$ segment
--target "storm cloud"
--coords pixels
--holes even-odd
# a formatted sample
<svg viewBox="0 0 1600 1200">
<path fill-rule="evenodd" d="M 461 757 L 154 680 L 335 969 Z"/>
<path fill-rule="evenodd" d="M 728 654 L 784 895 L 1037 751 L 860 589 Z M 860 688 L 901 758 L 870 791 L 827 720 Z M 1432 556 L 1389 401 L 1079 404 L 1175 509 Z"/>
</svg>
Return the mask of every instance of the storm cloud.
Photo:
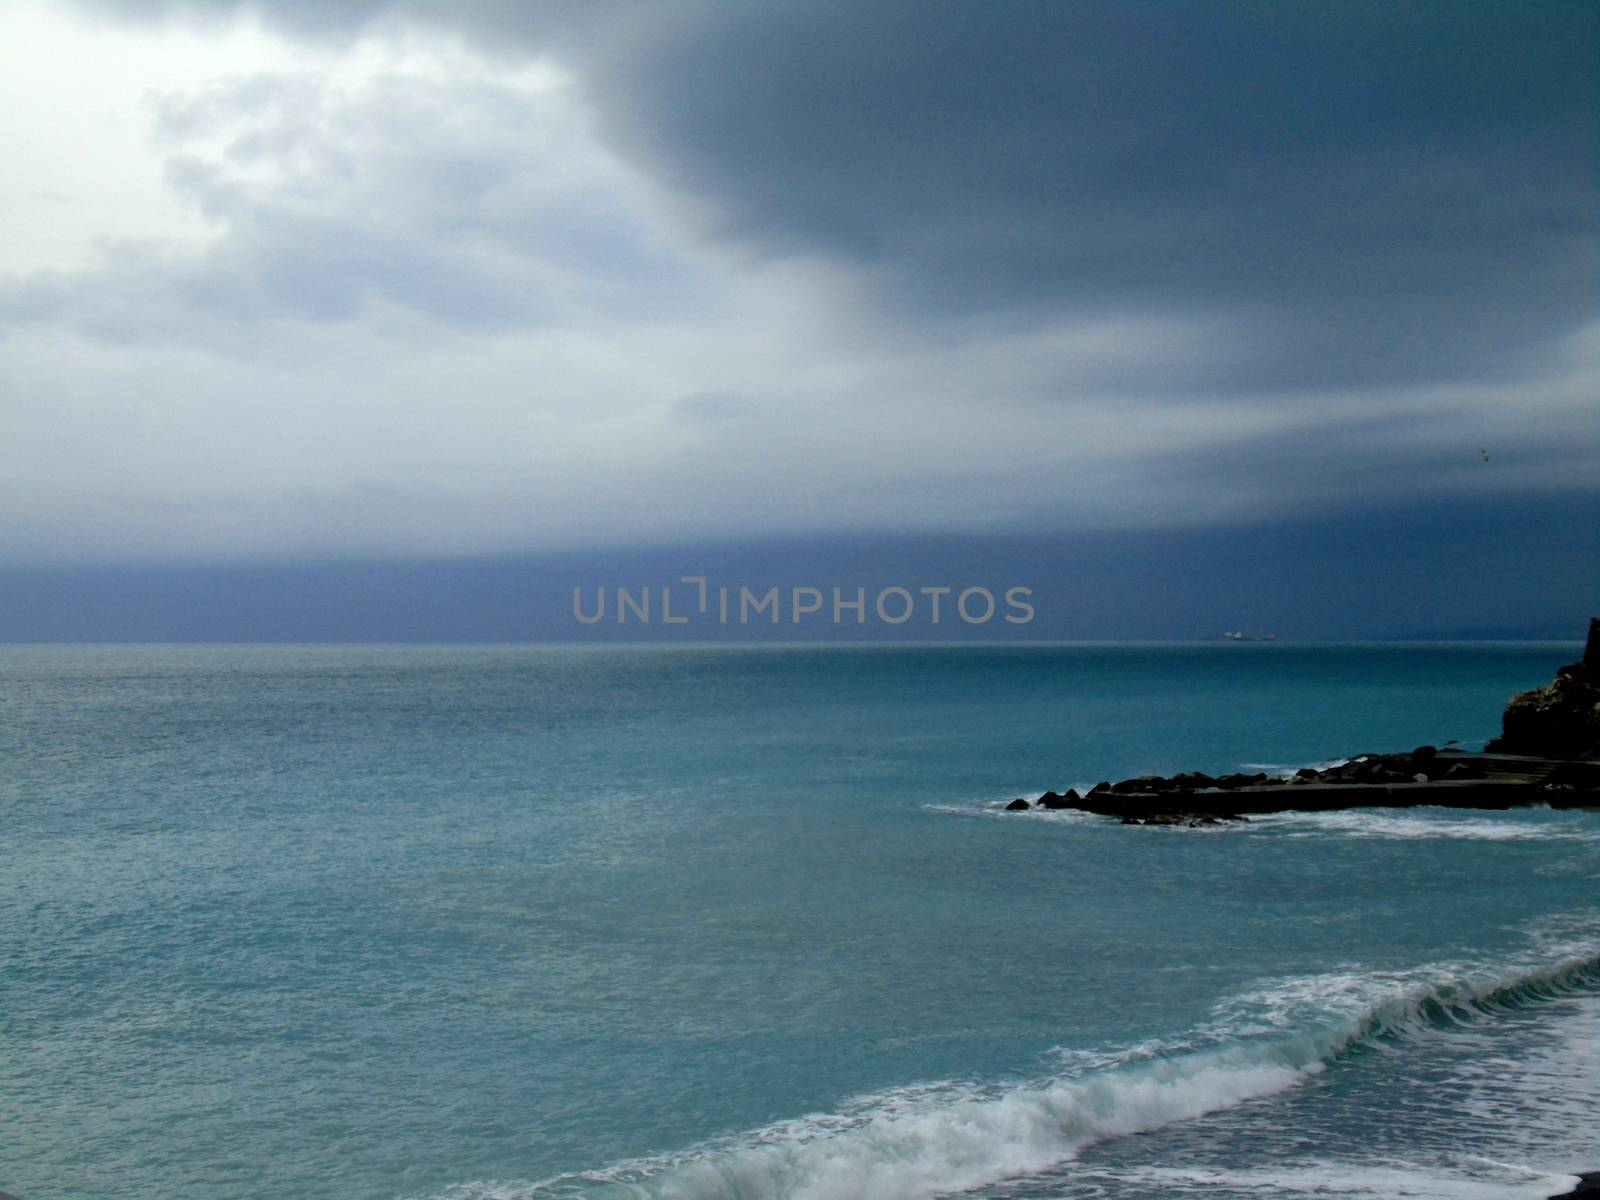
<svg viewBox="0 0 1600 1200">
<path fill-rule="evenodd" d="M 579 22 L 577 6 L 463 5 L 448 18 L 457 32 L 498 53 L 567 54 L 611 144 L 652 175 L 706 206 L 703 230 L 771 255 L 818 254 L 869 270 L 874 291 L 921 316 L 1046 321 L 1129 312 L 1185 317 L 1222 312 L 1250 325 L 1257 346 L 1238 367 L 1239 381 L 1278 387 L 1515 374 L 1593 317 L 1600 15 L 1590 3 L 1399 4 L 1374 2 L 1331 5 L 960 4 L 603 6 Z M 301 33 L 350 36 L 401 17 L 438 23 L 429 6 L 373 3 L 328 13 L 327 6 L 265 5 L 258 10 Z"/>
<path fill-rule="evenodd" d="M 20 561 L 444 554 L 901 533 L 1014 536 L 1222 527 L 1461 503 L 1481 520 L 1496 498 L 1592 498 L 1600 487 L 1594 397 L 1600 374 L 1595 245 L 1600 176 L 1600 11 L 1591 4 L 523 4 L 83 3 L 30 9 L 34 27 L 152 55 L 176 38 L 219 47 L 216 69 L 155 73 L 104 102 L 137 94 L 137 143 L 171 211 L 166 229 L 122 228 L 0 274 L 0 418 L 10 433 L 0 451 L 0 550 Z"/>
</svg>

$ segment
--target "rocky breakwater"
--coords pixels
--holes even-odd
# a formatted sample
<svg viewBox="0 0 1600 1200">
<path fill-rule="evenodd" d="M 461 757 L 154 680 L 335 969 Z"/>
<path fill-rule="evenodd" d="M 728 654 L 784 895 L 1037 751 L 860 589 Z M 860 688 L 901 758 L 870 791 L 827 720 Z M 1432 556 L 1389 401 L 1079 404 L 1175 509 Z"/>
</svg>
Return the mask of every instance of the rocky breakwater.
<svg viewBox="0 0 1600 1200">
<path fill-rule="evenodd" d="M 1049 791 L 1033 802 L 1020 798 L 1006 805 L 1007 811 L 1074 809 L 1121 819 L 1124 823 L 1198 827 L 1245 820 L 1252 815 L 1289 811 L 1323 811 L 1364 807 L 1401 808 L 1428 805 L 1482 809 L 1543 805 L 1553 808 L 1600 808 L 1600 618 L 1591 620 L 1583 660 L 1561 668 L 1551 684 L 1513 696 L 1505 711 L 1502 734 L 1479 753 L 1422 746 L 1405 753 L 1358 754 L 1322 769 L 1304 768 L 1289 776 L 1238 773 L 1215 776 L 1193 772 L 1098 783 L 1086 793 Z"/>
</svg>

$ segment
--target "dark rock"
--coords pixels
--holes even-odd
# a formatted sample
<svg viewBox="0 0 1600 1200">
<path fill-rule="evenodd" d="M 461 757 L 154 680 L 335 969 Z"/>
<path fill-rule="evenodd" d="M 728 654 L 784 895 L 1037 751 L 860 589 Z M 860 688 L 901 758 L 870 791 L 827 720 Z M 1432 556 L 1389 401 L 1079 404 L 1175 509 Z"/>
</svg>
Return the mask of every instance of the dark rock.
<svg viewBox="0 0 1600 1200">
<path fill-rule="evenodd" d="M 1197 828 L 1216 826 L 1235 821 L 1241 821 L 1245 818 L 1232 814 L 1223 814 L 1184 812 L 1166 812 L 1150 814 L 1142 817 L 1126 816 L 1122 818 L 1121 824 L 1172 827 Z"/>
<path fill-rule="evenodd" d="M 1551 683 L 1512 696 L 1502 716 L 1502 734 L 1485 747 L 1490 752 L 1559 757 L 1586 757 L 1600 753 L 1600 685 L 1580 675 L 1581 664 L 1572 664 L 1560 669 Z"/>
<path fill-rule="evenodd" d="M 1111 785 L 1110 791 L 1117 794 L 1144 793 L 1153 793 L 1174 790 L 1174 784 L 1164 777 L 1153 775 L 1146 775 L 1119 781 Z"/>
<path fill-rule="evenodd" d="M 1017 798 L 1005 806 L 1005 811 L 1025 811 L 1031 808 L 1029 802 L 1021 798 Z"/>
<path fill-rule="evenodd" d="M 1036 807 L 1049 810 L 1055 810 L 1066 809 L 1074 807 L 1079 798 L 1076 792 L 1070 789 L 1066 794 L 1059 794 L 1049 790 L 1034 803 Z"/>
<path fill-rule="evenodd" d="M 1248 774 L 1235 773 L 1220 777 L 1215 782 L 1216 787 L 1224 789 L 1232 789 L 1241 787 L 1258 785 L 1267 782 L 1269 778 L 1265 773 Z"/>
<path fill-rule="evenodd" d="M 1572 762 L 1559 764 L 1549 772 L 1541 783 L 1542 788 L 1552 790 L 1558 789 L 1577 790 L 1600 790 L 1600 763 L 1580 762 Z"/>
<path fill-rule="evenodd" d="M 1430 745 L 1422 745 L 1414 749 L 1411 753 L 1410 758 L 1414 761 L 1432 759 L 1437 755 L 1437 749 Z"/>
<path fill-rule="evenodd" d="M 1307 767 L 1296 771 L 1293 778 L 1301 780 L 1314 780 L 1318 778 L 1318 773 L 1315 769 Z"/>
<path fill-rule="evenodd" d="M 1110 791 L 1111 786 L 1108 781 L 1099 781 L 1089 791 L 1088 795 L 1094 795 Z"/>
<path fill-rule="evenodd" d="M 1179 790 L 1197 790 L 1214 786 L 1216 781 L 1212 776 L 1201 772 L 1187 772 L 1174 775 L 1171 781 Z"/>
<path fill-rule="evenodd" d="M 1600 1200 L 1600 1172 L 1590 1172 L 1579 1176 L 1579 1182 L 1575 1188 L 1551 1198 L 1551 1200 L 1575 1200 L 1580 1197 L 1586 1200 Z"/>
<path fill-rule="evenodd" d="M 1580 758 L 1600 756 L 1600 617 L 1591 620 L 1583 660 L 1559 668 L 1551 683 L 1512 696 L 1503 713 L 1501 736 L 1490 741 L 1485 748 L 1489 752 L 1539 756 Z"/>
</svg>

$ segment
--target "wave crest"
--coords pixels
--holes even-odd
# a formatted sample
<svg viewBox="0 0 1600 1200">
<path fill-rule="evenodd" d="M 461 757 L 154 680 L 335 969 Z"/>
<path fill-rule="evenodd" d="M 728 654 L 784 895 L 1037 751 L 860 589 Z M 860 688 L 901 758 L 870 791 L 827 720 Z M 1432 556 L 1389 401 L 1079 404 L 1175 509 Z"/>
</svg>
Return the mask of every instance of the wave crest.
<svg viewBox="0 0 1600 1200">
<path fill-rule="evenodd" d="M 1600 944 L 1570 943 L 1548 949 L 1543 959 L 1488 972 L 1448 964 L 1406 974 L 1352 973 L 1299 977 L 1230 999 L 1183 1042 L 1147 1044 L 1080 1073 L 1024 1083 L 941 1083 L 869 1096 L 837 1113 L 779 1123 L 743 1137 L 708 1143 L 682 1154 L 620 1164 L 606 1170 L 518 1185 L 472 1184 L 450 1190 L 445 1200 L 625 1200 L 903 1200 L 961 1191 L 1058 1166 L 1091 1143 L 1187 1120 L 1291 1088 L 1359 1046 L 1423 1036 L 1545 1000 L 1600 989 Z"/>
</svg>

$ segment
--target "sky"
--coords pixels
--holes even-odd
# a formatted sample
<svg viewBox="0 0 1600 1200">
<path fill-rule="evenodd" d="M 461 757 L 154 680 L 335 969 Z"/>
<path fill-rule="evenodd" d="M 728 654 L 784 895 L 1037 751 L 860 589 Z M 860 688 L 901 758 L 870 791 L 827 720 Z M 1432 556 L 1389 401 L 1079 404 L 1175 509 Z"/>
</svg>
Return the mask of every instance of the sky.
<svg viewBox="0 0 1600 1200">
<path fill-rule="evenodd" d="M 1247 623 L 1306 638 L 1572 626 L 1600 608 L 1600 4 L 1107 2 L 627 3 L 8 0 L 0 15 L 0 640 L 560 639 L 749 634 L 579 625 L 570 617 L 570 588 L 663 585 L 712 568 L 731 585 L 1033 587 L 1039 619 L 1024 627 L 781 628 L 794 636 L 1192 637 Z"/>
</svg>

